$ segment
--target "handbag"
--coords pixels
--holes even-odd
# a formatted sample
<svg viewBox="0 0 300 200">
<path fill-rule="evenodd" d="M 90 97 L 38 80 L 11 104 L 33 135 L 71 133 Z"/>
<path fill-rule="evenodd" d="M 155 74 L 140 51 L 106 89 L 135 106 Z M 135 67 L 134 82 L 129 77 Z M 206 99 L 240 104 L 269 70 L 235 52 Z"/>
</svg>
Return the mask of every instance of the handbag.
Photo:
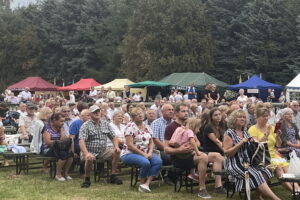
<svg viewBox="0 0 300 200">
<path fill-rule="evenodd" d="M 70 152 L 72 141 L 72 139 L 70 138 L 65 139 L 56 141 L 50 146 L 49 154 L 50 153 L 55 157 L 58 159 L 65 160 L 68 158 L 73 156 L 71 150 Z"/>
<path fill-rule="evenodd" d="M 253 166 L 257 166 L 266 167 L 266 166 L 271 164 L 271 159 L 270 154 L 268 148 L 268 146 L 266 142 L 258 142 L 250 141 L 252 142 L 248 142 L 247 149 L 248 155 L 250 160 L 250 164 Z"/>
</svg>

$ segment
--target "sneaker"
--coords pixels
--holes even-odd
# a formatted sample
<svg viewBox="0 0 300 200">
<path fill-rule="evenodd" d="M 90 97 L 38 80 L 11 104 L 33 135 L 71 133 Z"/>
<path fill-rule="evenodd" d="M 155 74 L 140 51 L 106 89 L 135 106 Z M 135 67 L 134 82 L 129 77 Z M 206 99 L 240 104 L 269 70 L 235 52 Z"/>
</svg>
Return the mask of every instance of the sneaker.
<svg viewBox="0 0 300 200">
<path fill-rule="evenodd" d="M 66 176 L 65 179 L 68 180 L 72 180 L 72 177 L 68 176 Z"/>
<path fill-rule="evenodd" d="M 214 192 L 218 194 L 226 194 L 227 190 L 226 192 L 226 189 L 222 186 L 215 188 Z"/>
<path fill-rule="evenodd" d="M 111 175 L 110 179 L 110 183 L 112 184 L 116 184 L 119 185 L 123 184 L 122 180 L 120 179 L 115 175 Z"/>
<path fill-rule="evenodd" d="M 213 198 L 209 195 L 209 194 L 206 189 L 202 189 L 204 190 L 199 190 L 198 195 L 198 197 L 205 199 Z"/>
<path fill-rule="evenodd" d="M 81 188 L 86 188 L 90 187 L 91 183 L 92 182 L 86 180 L 81 184 Z"/>
<path fill-rule="evenodd" d="M 65 181 L 67 180 L 63 177 L 54 176 L 56 177 L 54 178 L 58 181 L 62 181 L 60 182 Z"/>
<path fill-rule="evenodd" d="M 142 192 L 151 192 L 151 191 L 148 185 L 142 184 L 139 186 L 139 191 Z"/>
<path fill-rule="evenodd" d="M 199 176 L 196 176 L 195 173 L 190 173 L 188 176 L 188 178 L 192 179 L 194 181 L 199 182 Z"/>
</svg>

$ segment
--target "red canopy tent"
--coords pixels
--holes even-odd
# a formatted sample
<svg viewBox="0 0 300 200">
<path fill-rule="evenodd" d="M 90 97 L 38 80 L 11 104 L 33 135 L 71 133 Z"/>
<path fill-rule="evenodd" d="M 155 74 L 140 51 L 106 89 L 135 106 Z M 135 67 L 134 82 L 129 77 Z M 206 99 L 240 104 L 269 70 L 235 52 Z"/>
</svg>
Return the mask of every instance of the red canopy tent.
<svg viewBox="0 0 300 200">
<path fill-rule="evenodd" d="M 71 85 L 63 87 L 59 87 L 58 90 L 63 91 L 69 91 L 74 90 L 78 91 L 91 90 L 89 89 L 93 86 L 97 86 L 102 85 L 93 79 L 91 78 L 88 79 L 82 79 L 79 81 Z"/>
<path fill-rule="evenodd" d="M 40 77 L 29 77 L 25 79 L 10 86 L 7 88 L 13 91 L 21 91 L 25 89 L 25 87 L 29 87 L 30 89 L 30 91 L 56 91 L 57 89 L 59 87 L 55 85 L 48 82 Z"/>
</svg>

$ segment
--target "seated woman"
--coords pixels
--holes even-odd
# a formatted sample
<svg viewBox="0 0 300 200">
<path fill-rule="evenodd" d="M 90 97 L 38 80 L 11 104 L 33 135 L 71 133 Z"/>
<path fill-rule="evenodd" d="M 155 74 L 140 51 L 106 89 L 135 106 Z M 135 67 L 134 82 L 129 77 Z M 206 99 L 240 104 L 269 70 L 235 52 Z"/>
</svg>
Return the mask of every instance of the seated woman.
<svg viewBox="0 0 300 200">
<path fill-rule="evenodd" d="M 288 172 L 288 162 L 278 154 L 277 148 L 279 148 L 280 147 L 282 142 L 279 134 L 274 133 L 274 127 L 269 124 L 268 125 L 268 121 L 270 116 L 270 109 L 266 107 L 262 106 L 258 106 L 255 111 L 256 119 L 257 123 L 249 128 L 248 132 L 249 132 L 250 136 L 252 136 L 254 140 L 261 142 L 267 142 L 268 147 L 271 158 L 271 162 L 270 169 L 271 167 L 274 171 L 277 178 L 281 177 L 283 174 Z M 293 191 L 292 184 L 287 182 L 282 182 L 282 185 L 286 188 L 292 192 Z M 299 189 L 298 185 L 296 183 L 295 186 L 296 191 L 300 190 Z"/>
<path fill-rule="evenodd" d="M 281 130 L 281 136 L 283 144 L 282 146 L 287 148 L 290 151 L 295 151 L 298 157 L 300 158 L 300 138 L 298 133 L 299 131 L 297 127 L 297 125 L 292 122 L 293 114 L 293 110 L 290 108 L 285 108 L 281 110 L 281 117 L 282 121 Z"/>
<path fill-rule="evenodd" d="M 249 136 L 246 130 L 247 124 L 247 117 L 246 112 L 240 109 L 232 112 L 228 119 L 228 128 L 224 135 L 223 148 L 225 156 L 225 163 L 224 167 L 227 172 L 234 178 L 235 186 L 235 191 L 238 192 L 242 190 L 245 178 L 244 174 L 245 174 L 243 163 L 249 161 L 249 158 L 246 147 L 244 144 L 248 142 Z M 250 184 L 251 189 L 258 188 L 259 198 L 257 199 L 262 199 L 261 194 L 274 200 L 280 200 L 272 191 L 267 184 L 264 175 L 271 179 L 272 175 L 268 169 L 262 167 L 256 168 L 250 165 L 248 169 L 249 172 Z"/>
<path fill-rule="evenodd" d="M 43 133 L 43 143 L 41 149 L 41 154 L 48 157 L 56 157 L 58 156 L 54 153 L 54 149 L 50 147 L 57 141 L 61 141 L 67 138 L 63 130 L 64 119 L 61 113 L 56 113 L 51 116 L 50 121 L 48 125 L 47 124 Z M 59 181 L 72 180 L 72 178 L 68 175 L 69 169 L 71 165 L 73 160 L 72 156 L 73 156 L 70 150 L 71 145 L 69 145 L 69 148 L 61 152 L 58 152 L 60 158 L 59 159 L 57 163 L 56 171 L 56 175 L 55 178 Z M 64 170 L 63 172 L 62 174 L 62 170 Z"/>
<path fill-rule="evenodd" d="M 225 131 L 225 123 L 221 112 L 218 108 L 214 108 L 210 110 L 208 119 L 208 123 L 205 127 L 203 133 L 204 137 L 203 146 L 204 152 L 208 153 L 208 158 L 209 162 L 213 162 L 213 169 L 214 171 L 218 171 L 222 169 L 224 160 L 223 153 L 222 140 L 223 142 L 223 134 Z M 217 175 L 216 177 L 215 175 L 215 188 L 220 188 L 218 192 L 219 193 L 224 193 L 226 192 L 224 188 L 220 186 L 222 186 L 221 180 L 221 176 Z"/>
<path fill-rule="evenodd" d="M 138 108 L 133 108 L 131 113 L 133 122 L 128 124 L 125 130 L 125 143 L 123 149 L 121 153 L 121 160 L 126 164 L 131 165 L 135 165 L 140 167 L 140 181 L 141 183 L 139 187 L 139 192 L 151 192 L 149 186 L 155 176 L 157 176 L 162 164 L 162 161 L 157 155 L 153 154 L 153 146 L 154 146 L 152 138 L 152 133 L 151 128 L 143 123 L 144 117 L 144 113 L 142 109 L 137 107 Z"/>
</svg>

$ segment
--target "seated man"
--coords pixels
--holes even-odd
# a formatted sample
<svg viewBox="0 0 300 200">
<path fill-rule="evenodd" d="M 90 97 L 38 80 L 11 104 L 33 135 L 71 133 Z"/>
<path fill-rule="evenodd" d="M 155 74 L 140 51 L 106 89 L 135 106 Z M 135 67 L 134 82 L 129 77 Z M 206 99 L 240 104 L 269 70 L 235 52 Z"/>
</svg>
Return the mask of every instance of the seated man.
<svg viewBox="0 0 300 200">
<path fill-rule="evenodd" d="M 206 154 L 202 152 L 201 155 L 194 154 L 192 145 L 186 143 L 182 145 L 177 148 L 175 148 L 169 144 L 170 139 L 171 139 L 173 134 L 177 128 L 182 126 L 186 124 L 186 120 L 188 119 L 188 111 L 189 113 L 188 106 L 183 103 L 175 106 L 175 112 L 176 120 L 172 122 L 167 126 L 165 131 L 164 146 L 164 151 L 170 155 L 174 166 L 186 170 L 193 169 L 195 166 L 198 171 L 199 189 L 198 196 L 206 199 L 211 197 L 206 189 L 205 180 L 206 175 L 207 165 L 210 160 Z M 189 179 L 192 175 L 193 180 L 195 178 L 195 174 L 190 174 Z M 187 158 L 182 158 L 182 156 L 176 156 L 178 155 L 183 155 Z M 196 142 L 199 144 L 199 141 Z"/>
<path fill-rule="evenodd" d="M 82 124 L 90 119 L 90 113 L 88 109 L 84 109 L 83 111 L 82 109 L 80 116 L 79 114 L 80 119 L 78 119 L 72 122 L 72 123 L 70 126 L 69 133 L 70 131 L 70 137 L 71 137 L 73 141 L 72 145 L 74 145 L 74 149 L 73 147 L 74 153 L 74 159 L 80 158 L 79 157 L 80 153 L 79 140 L 79 132 L 82 125 Z M 82 170 L 79 171 L 83 172 L 83 168 Z M 81 165 L 80 168 L 81 169 Z"/>
<path fill-rule="evenodd" d="M 101 118 L 100 107 L 94 105 L 89 108 L 91 119 L 85 122 L 80 129 L 79 136 L 79 143 L 83 156 L 85 160 L 85 180 L 80 187 L 87 188 L 91 185 L 90 178 L 90 172 L 92 168 L 94 158 L 95 159 L 99 159 L 104 161 L 108 160 L 112 160 L 112 170 L 110 179 L 110 183 L 117 184 L 122 184 L 122 180 L 119 179 L 116 175 L 117 166 L 120 158 L 120 150 L 118 146 L 118 139 L 115 135 L 111 127 L 108 122 L 100 119 Z M 107 149 L 107 136 L 113 142 L 114 148 Z"/>
</svg>

